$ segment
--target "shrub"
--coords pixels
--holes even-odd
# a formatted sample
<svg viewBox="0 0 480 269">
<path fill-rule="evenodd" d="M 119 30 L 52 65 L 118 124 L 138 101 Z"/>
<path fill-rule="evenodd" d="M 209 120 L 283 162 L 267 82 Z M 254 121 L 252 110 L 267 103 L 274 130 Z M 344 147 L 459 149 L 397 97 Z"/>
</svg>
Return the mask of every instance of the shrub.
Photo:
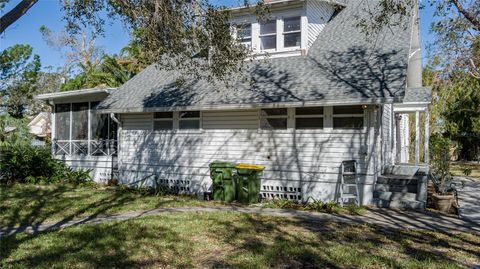
<svg viewBox="0 0 480 269">
<path fill-rule="evenodd" d="M 24 143 L 16 143 L 11 145 L 5 145 L 0 149 L 2 158 L 0 165 L 0 181 L 6 183 L 11 182 L 30 183 L 34 184 L 41 183 L 45 184 L 63 182 L 78 184 L 86 181 L 90 179 L 89 170 L 74 170 L 68 167 L 63 163 L 53 158 L 50 152 L 47 148 L 37 147 Z"/>
<path fill-rule="evenodd" d="M 452 184 L 453 180 L 452 176 L 450 172 L 450 145 L 452 144 L 450 139 L 442 136 L 439 134 L 433 134 L 430 138 L 429 144 L 431 161 L 431 166 L 433 170 L 431 177 L 435 186 L 436 191 L 440 193 L 447 193 L 452 191 Z"/>
</svg>

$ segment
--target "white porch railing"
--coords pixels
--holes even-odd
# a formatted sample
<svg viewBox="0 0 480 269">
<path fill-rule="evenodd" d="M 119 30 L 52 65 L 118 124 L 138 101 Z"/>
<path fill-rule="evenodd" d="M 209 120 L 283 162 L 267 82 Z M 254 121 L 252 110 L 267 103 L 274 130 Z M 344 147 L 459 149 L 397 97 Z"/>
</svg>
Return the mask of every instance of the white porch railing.
<svg viewBox="0 0 480 269">
<path fill-rule="evenodd" d="M 117 141 L 115 140 L 54 140 L 52 144 L 55 155 L 66 155 L 70 156 L 75 155 L 106 156 L 117 156 Z"/>
</svg>

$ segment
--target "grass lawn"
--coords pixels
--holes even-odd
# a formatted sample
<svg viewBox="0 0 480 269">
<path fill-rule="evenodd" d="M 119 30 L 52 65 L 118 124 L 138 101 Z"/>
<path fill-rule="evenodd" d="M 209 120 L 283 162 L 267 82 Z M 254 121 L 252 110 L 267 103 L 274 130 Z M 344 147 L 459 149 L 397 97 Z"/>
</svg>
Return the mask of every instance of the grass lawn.
<svg viewBox="0 0 480 269">
<path fill-rule="evenodd" d="M 451 164 L 451 170 L 450 168 L 451 173 L 455 176 L 465 176 L 463 172 L 466 168 L 471 169 L 471 173 L 469 177 L 477 178 L 475 179 L 480 180 L 480 164 L 476 163 L 468 162 L 469 163 L 463 162 L 454 162 L 452 163 Z"/>
<path fill-rule="evenodd" d="M 214 213 L 179 213 L 145 217 L 117 222 L 111 222 L 95 225 L 83 225 L 35 235 L 31 235 L 23 233 L 2 238 L 0 249 L 0 268 L 127 268 L 131 267 L 162 268 L 220 268 L 224 267 L 237 268 L 466 268 L 480 263 L 480 238 L 467 233 L 449 234 L 438 232 L 399 230 L 401 231 L 389 231 L 367 225 L 349 226 L 345 224 L 323 223 L 310 223 L 293 219 L 227 212 Z"/>
<path fill-rule="evenodd" d="M 65 185 L 38 185 L 17 184 L 10 186 L 0 185 L 0 228 L 13 227 L 20 224 L 36 224 L 47 221 L 54 221 L 69 220 L 83 217 L 132 211 L 153 209 L 163 207 L 200 206 L 206 203 L 189 196 L 159 196 L 141 195 L 138 193 L 119 188 L 101 188 L 97 189 L 90 187 L 81 188 Z"/>
</svg>

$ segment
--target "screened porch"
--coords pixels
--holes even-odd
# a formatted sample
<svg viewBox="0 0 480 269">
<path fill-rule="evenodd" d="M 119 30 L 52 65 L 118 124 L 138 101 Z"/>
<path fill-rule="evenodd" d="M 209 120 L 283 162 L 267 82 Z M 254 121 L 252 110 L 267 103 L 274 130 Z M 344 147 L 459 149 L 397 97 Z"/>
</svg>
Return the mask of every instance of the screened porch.
<svg viewBox="0 0 480 269">
<path fill-rule="evenodd" d="M 54 132 L 52 136 L 52 150 L 54 155 L 83 156 L 117 156 L 117 125 L 115 121 L 111 119 L 109 115 L 105 114 L 99 114 L 95 113 L 95 108 L 99 102 L 80 102 L 76 103 L 64 103 L 55 105 L 53 127 Z"/>
</svg>

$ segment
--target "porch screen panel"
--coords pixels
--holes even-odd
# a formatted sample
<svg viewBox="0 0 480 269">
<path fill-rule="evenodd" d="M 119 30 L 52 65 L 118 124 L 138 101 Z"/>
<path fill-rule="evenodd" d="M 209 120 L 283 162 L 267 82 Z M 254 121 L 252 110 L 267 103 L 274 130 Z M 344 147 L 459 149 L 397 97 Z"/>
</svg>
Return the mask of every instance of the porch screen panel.
<svg viewBox="0 0 480 269">
<path fill-rule="evenodd" d="M 94 140 L 99 140 L 108 139 L 108 115 L 106 114 L 99 114 L 92 111 L 91 118 L 92 123 L 91 124 L 91 139 Z M 98 104 L 98 102 L 93 103 L 92 101 L 91 106 L 93 110 Z"/>
<path fill-rule="evenodd" d="M 61 140 L 69 140 L 70 138 L 70 105 L 69 103 L 67 104 L 57 104 L 55 107 L 55 133 L 56 139 Z"/>
<path fill-rule="evenodd" d="M 88 138 L 88 102 L 84 102 L 86 103 L 73 103 L 72 106 L 72 140 L 87 140 Z"/>
</svg>

